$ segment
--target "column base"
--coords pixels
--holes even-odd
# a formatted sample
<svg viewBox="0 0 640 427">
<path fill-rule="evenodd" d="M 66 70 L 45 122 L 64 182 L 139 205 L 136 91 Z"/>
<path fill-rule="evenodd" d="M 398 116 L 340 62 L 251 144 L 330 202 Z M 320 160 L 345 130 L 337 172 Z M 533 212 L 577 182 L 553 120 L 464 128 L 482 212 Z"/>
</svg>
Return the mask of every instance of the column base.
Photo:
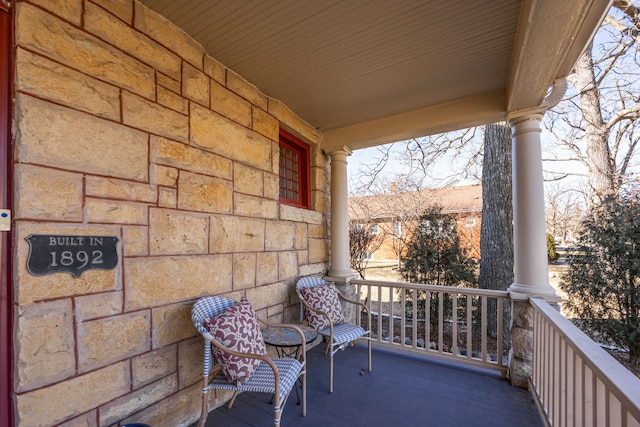
<svg viewBox="0 0 640 427">
<path fill-rule="evenodd" d="M 331 281 L 339 283 L 345 283 L 349 282 L 353 279 L 355 279 L 360 276 L 352 271 L 330 271 L 322 278 L 327 281 Z"/>
<path fill-rule="evenodd" d="M 530 297 L 536 297 L 541 298 L 550 303 L 558 303 L 562 300 L 557 294 L 554 288 L 550 285 L 529 285 L 514 283 L 507 289 L 512 300 L 526 300 Z"/>
</svg>

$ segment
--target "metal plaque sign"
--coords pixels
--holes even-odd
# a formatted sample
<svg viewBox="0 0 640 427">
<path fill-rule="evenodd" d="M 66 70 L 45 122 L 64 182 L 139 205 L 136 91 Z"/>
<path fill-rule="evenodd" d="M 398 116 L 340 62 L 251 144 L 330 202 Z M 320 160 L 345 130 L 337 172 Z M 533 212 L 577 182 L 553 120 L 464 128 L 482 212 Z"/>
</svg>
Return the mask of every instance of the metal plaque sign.
<svg viewBox="0 0 640 427">
<path fill-rule="evenodd" d="M 115 268 L 118 262 L 117 247 L 118 238 L 111 236 L 65 235 L 42 235 L 32 234 L 26 238 L 30 248 L 27 260 L 27 269 L 31 275 L 40 276 L 64 272 L 69 273 L 77 278 L 85 271 L 93 269 L 102 270 L 109 270 Z"/>
</svg>

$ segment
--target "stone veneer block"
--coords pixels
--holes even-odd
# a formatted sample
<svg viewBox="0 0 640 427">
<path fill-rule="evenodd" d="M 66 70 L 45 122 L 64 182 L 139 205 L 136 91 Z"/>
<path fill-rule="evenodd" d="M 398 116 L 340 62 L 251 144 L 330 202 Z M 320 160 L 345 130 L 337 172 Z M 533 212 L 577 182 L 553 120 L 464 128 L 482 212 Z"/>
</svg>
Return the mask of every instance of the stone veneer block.
<svg viewBox="0 0 640 427">
<path fill-rule="evenodd" d="M 264 110 L 267 110 L 267 98 L 258 88 L 236 73 L 228 69 L 227 76 L 227 80 L 226 87 L 249 101 L 253 104 Z"/>
<path fill-rule="evenodd" d="M 307 224 L 297 223 L 296 222 L 295 227 L 294 247 L 297 249 L 306 249 L 308 240 L 308 234 L 307 230 L 308 228 Z"/>
<path fill-rule="evenodd" d="M 176 187 L 179 173 L 178 169 L 161 165 L 155 164 L 151 164 L 151 171 L 152 183 L 157 185 L 161 185 L 171 187 Z"/>
<path fill-rule="evenodd" d="M 42 388 L 16 397 L 17 421 L 20 426 L 46 426 L 60 423 L 65 420 L 84 413 L 129 392 L 130 388 L 129 362 L 120 362 L 108 366 L 54 385 L 46 388 Z M 100 384 L 100 391 L 96 392 L 96 386 Z"/>
<path fill-rule="evenodd" d="M 201 383 L 202 379 L 203 355 L 203 342 L 202 338 L 198 333 L 198 337 L 187 341 L 181 342 L 178 347 L 178 360 L 179 364 L 178 369 L 178 375 L 180 384 L 188 384 Z"/>
<path fill-rule="evenodd" d="M 77 321 L 82 322 L 87 320 L 116 315 L 122 312 L 123 302 L 122 292 L 107 292 L 98 294 L 80 296 L 76 297 L 75 315 Z"/>
<path fill-rule="evenodd" d="M 277 169 L 273 171 L 271 147 L 272 141 L 259 134 L 216 113 L 192 103 L 190 116 L 191 138 L 192 144 L 228 158 L 254 166 L 264 170 L 276 173 Z"/>
<path fill-rule="evenodd" d="M 157 85 L 162 87 L 172 92 L 177 95 L 181 95 L 181 85 L 180 81 L 171 78 L 161 73 L 156 73 L 156 79 Z M 188 100 L 185 99 L 180 96 L 183 101 L 188 104 Z M 186 110 L 185 113 L 186 115 Z"/>
<path fill-rule="evenodd" d="M 17 289 L 16 296 L 19 305 L 23 306 L 38 301 L 116 290 L 120 289 L 120 265 L 111 270 L 90 270 L 83 272 L 81 276 L 76 278 L 69 274 L 57 274 L 42 276 L 33 276 L 26 270 L 27 258 L 29 251 L 28 244 L 25 238 L 32 234 L 90 235 L 119 236 L 113 228 L 95 225 L 89 226 L 85 224 L 77 226 L 53 225 L 47 225 L 40 223 L 17 222 L 15 229 L 17 240 L 16 280 L 21 284 Z"/>
<path fill-rule="evenodd" d="M 100 408 L 100 412 L 99 425 L 104 426 L 113 425 L 129 414 L 134 413 L 141 407 L 145 407 L 160 401 L 174 393 L 178 390 L 178 382 L 177 375 L 172 375 L 135 391 L 134 392 L 108 403 Z"/>
<path fill-rule="evenodd" d="M 72 304 L 70 298 L 46 303 L 31 305 L 19 311 L 18 315 L 16 333 L 16 344 L 17 358 L 16 369 L 17 391 L 21 392 L 48 385 L 73 376 L 75 372 L 75 361 Z"/>
<path fill-rule="evenodd" d="M 199 212 L 218 213 L 232 213 L 233 190 L 231 182 L 218 178 L 186 172 L 180 172 L 178 184 L 178 207 L 181 209 Z"/>
<path fill-rule="evenodd" d="M 151 255 L 166 254 L 203 254 L 208 252 L 209 218 L 205 216 L 171 210 L 151 208 L 150 212 L 149 225 L 149 242 Z"/>
<path fill-rule="evenodd" d="M 310 224 L 318 224 L 318 225 L 323 223 L 324 215 L 320 212 L 314 210 L 310 210 L 286 205 L 282 204 L 280 207 L 280 219 L 298 222 L 302 222 Z"/>
<path fill-rule="evenodd" d="M 157 190 L 155 186 L 147 184 L 121 180 L 112 178 L 107 178 L 90 176 L 86 178 L 86 187 L 85 192 L 87 196 L 136 201 L 154 203 L 157 201 Z"/>
<path fill-rule="evenodd" d="M 149 99 L 153 98 L 155 94 L 155 85 L 154 70 L 112 46 L 67 23 L 62 21 L 27 3 L 21 2 L 16 4 L 16 28 L 21 28 L 17 33 L 16 45 L 42 54 L 60 63 L 67 64 L 72 68 L 123 88 Z M 74 130 L 82 127 L 75 126 Z"/>
<path fill-rule="evenodd" d="M 188 107 L 189 101 L 173 92 L 172 91 L 161 86 L 157 86 L 157 100 L 159 104 L 174 110 L 182 114 L 188 114 Z"/>
<path fill-rule="evenodd" d="M 192 304 L 186 305 L 183 303 L 153 309 L 152 319 L 154 327 L 152 332 L 153 348 L 161 348 L 185 339 L 195 336 L 197 332 L 192 323 L 191 318 L 191 310 Z"/>
<path fill-rule="evenodd" d="M 234 191 L 259 197 L 263 195 L 263 171 L 238 163 L 234 164 Z"/>
<path fill-rule="evenodd" d="M 265 250 L 290 250 L 294 248 L 294 236 L 295 234 L 294 223 L 289 222 L 271 221 L 266 221 L 266 229 Z"/>
<path fill-rule="evenodd" d="M 328 265 L 324 263 L 318 263 L 316 264 L 308 264 L 300 266 L 299 276 L 320 275 L 324 275 L 328 270 Z"/>
<path fill-rule="evenodd" d="M 311 238 L 326 238 L 327 236 L 327 231 L 325 227 L 326 226 L 321 225 L 309 224 L 308 227 L 308 237 Z"/>
<path fill-rule="evenodd" d="M 279 176 L 274 174 L 264 173 L 264 197 L 270 199 L 275 200 L 279 200 Z"/>
<path fill-rule="evenodd" d="M 246 297 L 256 311 L 288 300 L 288 285 L 284 282 L 278 282 L 270 285 L 251 288 L 246 290 Z M 294 275 L 290 278 L 296 277 Z"/>
<path fill-rule="evenodd" d="M 265 221 L 260 219 L 229 216 L 221 216 L 211 215 L 210 238 L 211 245 L 210 252 L 215 253 L 256 252 L 264 251 L 265 233 Z"/>
<path fill-rule="evenodd" d="M 190 255 L 188 256 L 171 256 L 140 258 L 130 258 L 124 260 L 124 269 L 127 280 L 127 284 L 125 296 L 125 306 L 127 311 L 169 304 L 205 295 L 211 295 L 220 294 L 231 291 L 232 278 L 231 255 Z"/>
<path fill-rule="evenodd" d="M 206 55 L 204 58 L 204 69 L 205 73 L 219 83 L 224 84 L 226 80 L 226 67 L 218 61 L 210 56 Z"/>
<path fill-rule="evenodd" d="M 93 222 L 142 225 L 148 223 L 148 205 L 142 203 L 132 202 L 114 201 L 99 199 L 87 198 L 85 204 L 86 220 Z"/>
<path fill-rule="evenodd" d="M 160 15 L 135 1 L 134 22 L 136 28 L 151 38 L 155 40 L 173 52 L 180 52 L 181 57 L 196 67 L 201 67 L 203 62 L 204 55 L 204 51 L 202 47 L 182 30 Z"/>
<path fill-rule="evenodd" d="M 148 176 L 148 149 L 147 136 L 142 132 L 83 113 L 55 105 L 23 95 L 18 95 L 16 105 L 16 121 L 18 125 L 16 145 L 16 162 L 35 163 L 52 166 L 59 169 L 69 169 L 79 172 L 117 177 L 141 181 L 146 181 Z M 91 132 L 77 132 L 77 129 L 91 129 Z"/>
<path fill-rule="evenodd" d="M 80 27 L 81 24 L 83 8 L 83 0 L 36 0 L 32 2 L 69 21 Z"/>
<path fill-rule="evenodd" d="M 67 422 L 62 423 L 57 425 L 57 427 L 99 427 L 96 420 L 98 416 L 97 414 L 97 410 L 95 410 L 81 415 Z"/>
<path fill-rule="evenodd" d="M 156 103 L 150 101 L 128 92 L 123 92 L 122 96 L 123 114 L 123 123 L 142 130 L 157 134 L 179 141 L 186 142 L 188 138 L 188 118 L 184 115 Z"/>
<path fill-rule="evenodd" d="M 227 89 L 222 85 L 212 80 L 211 85 L 211 109 L 216 112 L 246 127 L 250 127 L 252 117 L 251 113 L 252 109 L 251 105 L 248 101 Z"/>
<path fill-rule="evenodd" d="M 177 346 L 169 346 L 164 348 L 137 356 L 131 359 L 132 367 L 132 384 L 134 389 L 138 388 L 177 371 Z"/>
<path fill-rule="evenodd" d="M 246 195 L 238 193 L 235 193 L 233 198 L 234 200 L 234 213 L 237 215 L 254 216 L 269 219 L 273 219 L 277 218 L 278 208 L 278 202 L 268 199 Z"/>
<path fill-rule="evenodd" d="M 177 80 L 181 78 L 181 58 L 153 40 L 142 34 L 102 8 L 88 2 L 85 4 L 84 21 L 84 28 L 95 35 L 157 70 Z"/>
<path fill-rule="evenodd" d="M 182 67 L 182 94 L 189 99 L 207 107 L 210 105 L 210 80 L 208 76 L 200 70 L 185 62 Z"/>
<path fill-rule="evenodd" d="M 93 2 L 98 4 L 102 6 L 111 13 L 118 17 L 127 23 L 132 25 L 133 13 L 133 6 L 134 0 L 92 0 Z"/>
<path fill-rule="evenodd" d="M 160 187 L 158 190 L 158 206 L 166 208 L 177 208 L 177 198 L 178 198 L 176 190 L 172 188 L 168 188 Z"/>
<path fill-rule="evenodd" d="M 266 112 L 259 108 L 254 106 L 252 109 L 252 129 L 261 134 L 274 141 L 279 141 L 279 123 L 277 119 L 270 115 Z"/>
<path fill-rule="evenodd" d="M 151 348 L 150 335 L 150 315 L 148 311 L 109 317 L 91 321 L 83 322 L 78 325 L 78 345 L 79 371 L 86 372 L 122 360 L 147 351 Z"/>
<path fill-rule="evenodd" d="M 198 383 L 190 387 L 183 389 L 163 400 L 141 411 L 130 417 L 120 421 L 121 425 L 132 423 L 144 423 L 156 427 L 165 427 L 184 426 L 185 420 L 197 421 L 193 416 L 199 414 L 202 400 L 201 397 L 200 384 Z M 214 400 L 216 393 L 209 393 Z M 228 399 L 231 394 L 227 394 Z M 213 404 L 210 408 L 214 408 Z"/>
<path fill-rule="evenodd" d="M 304 140 L 309 141 L 313 144 L 318 144 L 322 139 L 323 134 L 307 123 L 294 113 L 280 101 L 272 99 L 269 99 L 267 112 L 274 117 L 281 123 L 286 123 L 289 130 L 298 135 Z"/>
<path fill-rule="evenodd" d="M 232 180 L 232 163 L 230 160 L 201 149 L 193 147 L 161 137 L 152 137 L 151 142 L 151 158 L 152 162 L 174 167 L 191 172 Z"/>
<path fill-rule="evenodd" d="M 120 120 L 120 104 L 119 89 L 115 87 L 37 55 L 18 49 L 16 53 L 16 64 L 15 83 L 18 90 L 32 94 L 40 98 L 44 98 L 60 104 L 72 105 L 77 109 L 99 116 L 116 121 Z"/>
<path fill-rule="evenodd" d="M 279 253 L 278 257 L 279 263 L 278 261 L 279 276 L 280 280 L 286 280 L 298 276 L 298 265 L 299 263 L 296 250 L 289 252 L 283 252 Z"/>
<path fill-rule="evenodd" d="M 83 201 L 83 179 L 81 174 L 67 172 L 35 166 L 17 164 L 15 170 L 16 184 L 21 191 L 16 192 L 14 218 L 45 219 L 51 221 L 82 221 L 83 217 L 82 205 Z"/>
<path fill-rule="evenodd" d="M 259 286 L 276 282 L 278 279 L 278 269 L 276 268 L 278 260 L 278 254 L 275 252 L 258 252 L 257 257 L 256 286 Z"/>
<path fill-rule="evenodd" d="M 326 262 L 328 254 L 327 247 L 327 241 L 323 239 L 309 239 L 309 262 L 313 263 L 318 262 Z"/>
<path fill-rule="evenodd" d="M 256 253 L 241 253 L 233 255 L 233 290 L 244 289 L 255 286 L 256 282 Z"/>
<path fill-rule="evenodd" d="M 148 255 L 148 227 L 144 226 L 125 226 L 122 228 L 123 232 L 122 247 L 124 256 L 135 256 Z"/>
</svg>

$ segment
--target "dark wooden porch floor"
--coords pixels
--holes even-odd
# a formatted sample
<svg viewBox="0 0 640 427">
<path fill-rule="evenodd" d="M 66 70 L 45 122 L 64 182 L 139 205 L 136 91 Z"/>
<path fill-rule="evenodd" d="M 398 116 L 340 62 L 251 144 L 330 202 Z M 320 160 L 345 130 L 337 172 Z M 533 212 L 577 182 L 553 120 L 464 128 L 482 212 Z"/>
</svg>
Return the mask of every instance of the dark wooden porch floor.
<svg viewBox="0 0 640 427">
<path fill-rule="evenodd" d="M 286 405 L 281 420 L 282 427 L 315 426 L 400 426 L 537 427 L 544 425 L 529 392 L 512 386 L 497 373 L 393 352 L 381 349 L 373 349 L 373 372 L 366 372 L 367 363 L 366 346 L 358 345 L 335 354 L 334 393 L 328 393 L 329 358 L 323 355 L 322 345 L 308 351 L 307 416 L 303 418 L 293 390 Z M 264 426 L 273 425 L 273 414 L 268 394 L 244 393 L 239 395 L 232 409 L 220 407 L 209 414 L 205 427 Z"/>
</svg>

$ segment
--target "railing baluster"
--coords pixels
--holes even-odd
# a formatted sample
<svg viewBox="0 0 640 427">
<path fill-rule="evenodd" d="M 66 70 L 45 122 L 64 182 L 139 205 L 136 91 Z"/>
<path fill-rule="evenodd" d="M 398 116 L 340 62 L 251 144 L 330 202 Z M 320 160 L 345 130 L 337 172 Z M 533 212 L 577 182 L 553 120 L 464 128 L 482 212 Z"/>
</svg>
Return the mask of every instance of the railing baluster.
<svg viewBox="0 0 640 427">
<path fill-rule="evenodd" d="M 400 329 L 401 337 L 400 339 L 401 343 L 401 347 L 404 348 L 406 339 L 406 294 L 404 289 L 400 292 L 401 296 L 401 309 L 402 311 L 400 323 L 401 324 Z"/>
<path fill-rule="evenodd" d="M 425 349 L 426 351 L 430 350 L 431 334 L 431 292 L 426 290 L 425 295 L 425 320 L 424 318 L 425 326 Z"/>
<path fill-rule="evenodd" d="M 458 354 L 457 353 L 458 343 L 458 321 L 457 312 L 458 308 L 457 301 L 458 294 L 454 293 L 452 296 L 452 336 L 450 348 L 450 352 L 454 355 Z"/>
<path fill-rule="evenodd" d="M 418 296 L 417 289 L 412 289 L 413 302 L 412 311 L 412 346 L 414 349 L 417 348 L 417 314 Z"/>
<path fill-rule="evenodd" d="M 503 341 L 504 327 L 503 323 L 504 319 L 504 300 L 500 298 L 497 298 L 497 332 L 497 339 L 496 360 L 499 366 L 503 366 Z"/>
<path fill-rule="evenodd" d="M 377 313 L 378 311 L 377 320 L 377 333 L 378 339 L 377 339 L 379 342 L 383 340 L 382 316 L 382 287 L 378 285 L 377 290 L 378 290 L 377 294 Z"/>
<path fill-rule="evenodd" d="M 389 308 L 388 313 L 388 335 L 390 338 L 390 343 L 394 344 L 394 315 L 393 304 L 394 306 L 393 298 L 394 288 L 390 287 L 388 290 L 388 304 Z"/>
<path fill-rule="evenodd" d="M 443 349 L 443 341 L 444 319 L 444 292 L 438 292 L 438 339 L 437 346 L 438 352 L 442 353 Z"/>
<path fill-rule="evenodd" d="M 481 329 L 482 333 L 481 344 L 482 361 L 485 362 L 487 361 L 487 297 L 482 295 L 481 300 L 482 307 L 481 308 Z"/>
<path fill-rule="evenodd" d="M 473 349 L 472 351 L 473 340 L 472 336 L 473 330 L 473 322 L 472 318 L 473 312 L 473 298 L 471 295 L 467 295 L 467 326 L 466 324 L 467 329 L 466 334 L 467 340 L 466 347 L 467 353 L 466 357 L 470 360 L 472 357 Z"/>
</svg>

